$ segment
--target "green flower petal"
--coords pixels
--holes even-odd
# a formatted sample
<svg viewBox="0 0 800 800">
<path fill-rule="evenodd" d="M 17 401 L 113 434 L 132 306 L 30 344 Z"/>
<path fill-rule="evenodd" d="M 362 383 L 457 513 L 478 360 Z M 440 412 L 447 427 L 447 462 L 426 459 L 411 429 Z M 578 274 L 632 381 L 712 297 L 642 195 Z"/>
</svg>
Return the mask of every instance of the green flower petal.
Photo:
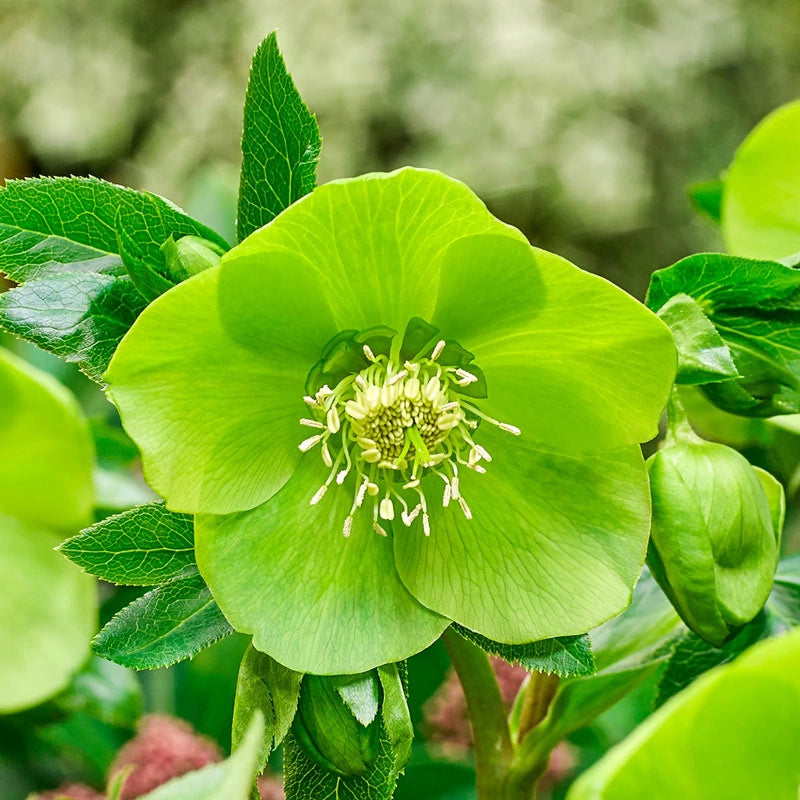
<svg viewBox="0 0 800 800">
<path fill-rule="evenodd" d="M 48 527 L 74 531 L 90 522 L 94 496 L 92 481 L 93 450 L 87 425 L 74 398 L 58 381 L 0 348 L 0 395 L 3 411 L 2 433 L 0 437 L 0 512 L 17 518 Z"/>
<path fill-rule="evenodd" d="M 255 263 L 248 257 L 231 256 L 224 268 L 211 268 L 165 293 L 145 309 L 119 346 L 108 369 L 109 395 L 119 409 L 124 427 L 141 449 L 145 474 L 152 487 L 165 498 L 170 509 L 188 513 L 227 513 L 252 508 L 272 496 L 290 477 L 300 456 L 297 446 L 303 435 L 297 421 L 304 414 L 303 389 L 308 366 L 319 357 L 319 341 L 325 342 L 335 330 L 325 299 L 308 267 L 289 254 L 274 252 Z M 281 279 L 290 269 L 292 281 Z"/>
<path fill-rule="evenodd" d="M 557 255 L 529 246 L 515 237 L 493 235 L 464 238 L 450 248 L 444 258 L 437 307 L 432 321 L 449 337 L 455 338 L 473 353 L 486 378 L 490 397 L 479 404 L 483 410 L 521 428 L 525 436 L 560 448 L 604 449 L 648 440 L 657 434 L 657 424 L 675 377 L 676 350 L 668 327 L 636 300 L 606 280 L 583 271 Z"/>
<path fill-rule="evenodd" d="M 575 457 L 533 445 L 524 439 L 511 441 L 504 433 L 488 429 L 481 440 L 494 458 L 483 476 L 465 470 L 461 477 L 461 493 L 470 506 L 473 518 L 468 521 L 454 502 L 446 510 L 430 500 L 439 490 L 433 478 L 427 479 L 432 532 L 425 538 L 418 523 L 408 530 L 396 530 L 395 549 L 398 572 L 409 590 L 425 605 L 494 640 L 512 644 L 585 632 L 625 609 L 644 562 L 648 536 L 650 506 L 645 467 L 638 447 L 623 448 L 607 453 Z"/>
<path fill-rule="evenodd" d="M 195 524 L 195 543 L 198 566 L 223 612 L 235 629 L 253 635 L 254 646 L 293 670 L 322 674 L 339 674 L 361 672 L 385 663 L 399 661 L 423 649 L 438 637 L 450 622 L 420 605 L 401 583 L 394 565 L 391 540 L 374 533 L 370 513 L 357 514 L 350 538 L 342 536 L 342 525 L 353 498 L 348 484 L 341 488 L 334 485 L 317 506 L 308 503 L 328 472 L 312 454 L 302 460 L 293 478 L 270 501 L 248 512 L 226 516 L 197 516 Z"/>
<path fill-rule="evenodd" d="M 0 587 L 0 629 L 3 633 L 3 647 L 0 655 L 0 714 L 15 712 L 36 705 L 61 690 L 89 655 L 89 642 L 96 628 L 96 596 L 95 581 L 52 549 L 59 543 L 59 538 L 45 530 L 6 516 L 0 516 Z"/>
<path fill-rule="evenodd" d="M 334 314 L 338 329 L 364 329 L 385 324 L 402 332 L 411 316 L 429 317 L 433 311 L 440 272 L 440 255 L 454 240 L 477 233 L 492 232 L 508 234 L 514 230 L 495 219 L 467 186 L 436 171 L 404 168 L 390 174 L 375 173 L 322 185 L 287 209 L 271 223 L 250 236 L 230 253 L 230 257 L 251 256 L 257 260 L 274 247 L 294 252 L 312 266 Z M 294 280 L 293 274 L 286 274 L 284 280 Z M 318 350 L 326 343 L 318 342 Z"/>
<path fill-rule="evenodd" d="M 800 102 L 793 102 L 778 109 L 764 119 L 751 133 L 738 150 L 725 178 L 722 208 L 722 229 L 728 251 L 737 255 L 763 259 L 778 259 L 800 252 L 800 127 Z"/>
</svg>

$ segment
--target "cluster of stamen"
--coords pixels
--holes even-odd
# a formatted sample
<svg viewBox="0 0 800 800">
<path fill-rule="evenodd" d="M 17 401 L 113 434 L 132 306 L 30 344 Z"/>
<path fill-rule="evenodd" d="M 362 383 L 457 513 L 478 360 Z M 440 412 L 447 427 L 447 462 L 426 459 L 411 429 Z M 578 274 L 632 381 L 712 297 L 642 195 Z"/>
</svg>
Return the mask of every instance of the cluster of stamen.
<svg viewBox="0 0 800 800">
<path fill-rule="evenodd" d="M 327 478 L 310 500 L 313 506 L 321 501 L 332 484 L 343 485 L 351 473 L 355 476 L 352 506 L 343 523 L 343 534 L 349 537 L 355 516 L 371 499 L 373 529 L 381 535 L 388 535 L 381 521 L 393 521 L 398 510 L 401 522 L 409 527 L 420 514 L 425 535 L 431 532 L 428 502 L 420 481 L 429 472 L 443 480 L 442 506 L 457 503 L 468 521 L 473 515 L 460 490 L 459 466 L 483 474 L 486 470 L 481 462 L 491 462 L 491 455 L 472 439 L 480 419 L 516 436 L 520 429 L 485 415 L 458 390 L 479 380 L 466 369 L 436 363 L 446 344 L 439 340 L 430 356 L 398 364 L 386 355 L 375 355 L 367 345 L 362 349 L 369 364 L 362 372 L 344 377 L 333 389 L 324 384 L 313 396 L 303 397 L 314 417 L 300 419 L 300 424 L 318 431 L 298 445 L 302 453 L 319 446 L 323 463 L 330 469 Z"/>
</svg>

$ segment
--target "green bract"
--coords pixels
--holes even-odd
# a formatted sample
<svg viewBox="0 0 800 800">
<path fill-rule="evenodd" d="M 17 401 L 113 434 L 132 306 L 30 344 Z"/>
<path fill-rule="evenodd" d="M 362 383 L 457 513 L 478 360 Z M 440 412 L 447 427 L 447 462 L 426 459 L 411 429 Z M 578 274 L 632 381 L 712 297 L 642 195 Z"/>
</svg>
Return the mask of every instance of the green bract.
<svg viewBox="0 0 800 800">
<path fill-rule="evenodd" d="M 146 477 L 173 510 L 195 514 L 196 562 L 233 627 L 253 634 L 255 646 L 295 670 L 322 674 L 356 672 L 409 656 L 434 640 L 452 619 L 494 640 L 513 643 L 584 632 L 624 609 L 643 562 L 649 527 L 648 483 L 637 443 L 653 437 L 674 376 L 676 354 L 668 328 L 626 293 L 554 255 L 530 246 L 520 233 L 496 220 L 466 186 L 434 171 L 407 169 L 326 184 L 300 200 L 223 257 L 221 262 L 164 294 L 146 309 L 118 348 L 106 376 L 125 426 L 142 451 Z"/>
<path fill-rule="evenodd" d="M 701 637 L 716 645 L 722 644 L 734 630 L 752 620 L 763 606 L 771 590 L 779 553 L 784 507 L 783 488 L 771 475 L 750 465 L 742 455 L 725 445 L 705 441 L 694 435 L 676 401 L 670 412 L 680 420 L 671 429 L 664 447 L 648 460 L 653 502 L 653 526 L 648 562 L 654 575 L 687 625 Z"/>
</svg>

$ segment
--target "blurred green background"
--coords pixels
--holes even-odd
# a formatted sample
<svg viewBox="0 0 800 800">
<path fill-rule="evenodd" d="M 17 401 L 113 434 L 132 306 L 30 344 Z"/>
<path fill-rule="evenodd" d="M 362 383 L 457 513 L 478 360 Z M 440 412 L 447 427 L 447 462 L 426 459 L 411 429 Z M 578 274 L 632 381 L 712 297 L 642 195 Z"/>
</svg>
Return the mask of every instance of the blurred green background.
<svg viewBox="0 0 800 800">
<path fill-rule="evenodd" d="M 473 186 L 500 218 L 521 228 L 532 241 L 618 283 L 642 298 L 651 272 L 694 252 L 722 247 L 717 231 L 691 211 L 686 185 L 718 175 L 753 125 L 777 105 L 800 96 L 800 4 L 794 0 L 411 0 L 399 3 L 340 0 L 292 3 L 257 0 L 199 2 L 192 0 L 24 0 L 0 0 L 0 177 L 88 173 L 167 196 L 232 240 L 242 107 L 250 58 L 260 40 L 275 27 L 290 71 L 310 108 L 317 114 L 324 139 L 320 181 L 408 164 L 441 169 Z M 15 797 L 73 775 L 98 783 L 119 742 L 131 734 L 81 723 L 57 723 L 35 716 L 0 722 L 0 797 Z M 145 707 L 179 714 L 227 747 L 234 680 L 244 640 L 234 636 L 188 663 L 142 676 Z M 654 688 L 647 684 L 573 740 L 580 767 L 585 766 L 648 714 Z M 51 370 L 77 391 L 89 415 L 115 425 L 114 414 L 97 389 L 72 368 L 24 346 L 26 357 Z M 440 645 L 412 661 L 412 713 L 421 722 L 423 705 L 443 679 L 447 664 Z M 424 754 L 413 759 L 403 796 L 424 795 L 430 760 Z M 471 772 L 452 772 L 437 798 L 469 800 Z M 104 619 L 132 597 L 105 594 Z"/>
<path fill-rule="evenodd" d="M 720 247 L 714 231 L 693 217 L 685 196 L 685 184 L 713 176 L 727 165 L 737 144 L 765 113 L 800 93 L 800 4 L 793 0 L 507 0 L 419 0 L 394 3 L 347 0 L 289 3 L 270 0 L 230 0 L 220 3 L 179 0 L 25 0 L 0 0 L 0 173 L 7 175 L 89 173 L 162 194 L 214 222 L 235 188 L 242 103 L 250 57 L 261 38 L 274 27 L 300 91 L 318 117 L 324 138 L 320 180 L 411 164 L 438 168 L 471 184 L 503 219 L 522 228 L 534 243 L 556 251 L 642 295 L 650 272 L 691 252 Z M 231 220 L 223 213 L 220 225 L 230 231 Z"/>
</svg>

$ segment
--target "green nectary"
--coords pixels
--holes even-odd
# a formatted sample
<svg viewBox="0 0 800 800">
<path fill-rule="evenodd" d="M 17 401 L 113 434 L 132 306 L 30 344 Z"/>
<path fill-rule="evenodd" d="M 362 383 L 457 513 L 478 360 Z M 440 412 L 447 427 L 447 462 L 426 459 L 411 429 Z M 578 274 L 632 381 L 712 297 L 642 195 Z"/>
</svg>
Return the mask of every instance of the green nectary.
<svg viewBox="0 0 800 800">
<path fill-rule="evenodd" d="M 518 231 L 496 220 L 466 186 L 434 171 L 407 169 L 321 185 L 205 270 L 162 295 L 145 310 L 118 348 L 106 377 L 125 426 L 142 451 L 145 475 L 172 510 L 194 514 L 197 564 L 231 625 L 254 636 L 254 646 L 295 670 L 323 674 L 354 673 L 406 657 L 430 644 L 452 620 L 497 641 L 513 643 L 584 632 L 625 608 L 644 559 L 649 526 L 649 494 L 638 442 L 653 437 L 674 377 L 676 351 L 667 326 L 625 292 L 550 253 L 532 247 Z"/>
</svg>

